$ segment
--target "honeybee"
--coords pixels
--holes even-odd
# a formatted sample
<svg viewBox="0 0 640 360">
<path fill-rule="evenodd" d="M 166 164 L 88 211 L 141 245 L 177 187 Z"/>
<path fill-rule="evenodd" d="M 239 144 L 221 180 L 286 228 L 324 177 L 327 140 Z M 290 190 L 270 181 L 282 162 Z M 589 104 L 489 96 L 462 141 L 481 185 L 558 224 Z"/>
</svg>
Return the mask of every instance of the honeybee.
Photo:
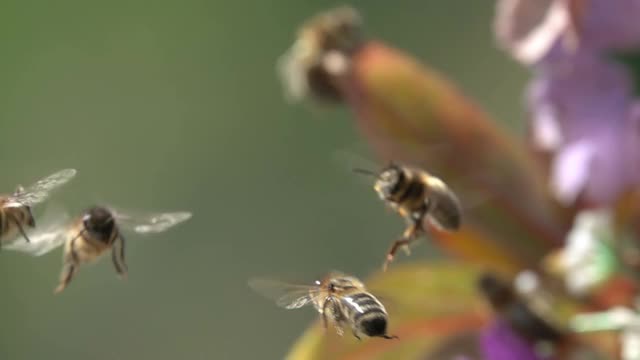
<svg viewBox="0 0 640 360">
<path fill-rule="evenodd" d="M 341 337 L 344 333 L 344 327 L 350 327 L 354 336 L 360 340 L 362 335 L 373 337 L 381 337 L 387 339 L 393 339 L 398 337 L 387 333 L 388 315 L 384 306 L 375 296 L 368 292 L 364 284 L 357 278 L 338 272 L 331 272 L 320 280 L 316 280 L 314 285 L 295 285 L 269 279 L 253 279 L 249 281 L 249 286 L 256 291 L 269 299 L 274 300 L 278 306 L 287 309 L 296 309 L 311 304 L 321 315 L 325 330 L 331 320 L 337 332 Z"/>
<path fill-rule="evenodd" d="M 111 249 L 112 261 L 116 271 L 120 277 L 126 277 L 127 267 L 125 260 L 125 238 L 119 226 L 141 234 L 163 232 L 176 225 L 189 219 L 193 214 L 186 212 L 129 215 L 104 206 L 95 206 L 88 209 L 80 216 L 68 222 L 61 221 L 50 228 L 40 233 L 34 234 L 31 242 L 17 242 L 10 245 L 7 249 L 25 252 L 35 256 L 43 255 L 64 244 L 63 261 L 63 267 L 58 285 L 53 293 L 59 293 L 67 287 L 81 264 L 94 262 L 107 251 Z"/>
<path fill-rule="evenodd" d="M 289 50 L 279 58 L 277 66 L 278 73 L 283 83 L 287 99 L 291 101 L 298 100 L 311 96 L 321 101 L 331 103 L 340 102 L 344 96 L 340 84 L 350 71 L 351 57 L 361 48 L 365 41 L 362 32 L 362 19 L 356 10 L 347 6 L 342 6 L 320 14 L 305 22 L 300 28 L 297 34 L 296 40 Z"/>
<path fill-rule="evenodd" d="M 36 224 L 32 212 L 31 207 L 46 200 L 53 190 L 63 185 L 72 179 L 78 173 L 73 169 L 66 169 L 55 173 L 45 178 L 26 188 L 19 185 L 16 190 L 12 195 L 0 195 L 0 245 L 7 243 L 15 239 L 18 234 L 22 236 L 26 242 L 31 241 L 24 228 L 34 228 Z"/>
<path fill-rule="evenodd" d="M 370 171 L 365 169 L 355 168 L 356 172 L 376 177 L 373 187 L 379 197 L 406 220 L 407 226 L 401 238 L 394 241 L 387 254 L 384 269 L 392 262 L 398 249 L 403 248 L 409 255 L 409 245 L 414 241 L 431 226 L 443 231 L 455 231 L 460 228 L 462 219 L 462 212 L 459 200 L 453 191 L 440 179 L 423 170 L 413 167 L 399 165 L 392 162 L 379 172 Z"/>
<path fill-rule="evenodd" d="M 551 315 L 550 301 L 542 297 L 540 292 L 532 290 L 525 291 L 523 286 L 518 287 L 514 286 L 508 281 L 493 273 L 488 272 L 481 275 L 478 280 L 478 288 L 496 313 L 509 323 L 514 330 L 526 339 L 533 342 L 548 342 L 554 345 L 565 338 L 566 333 L 558 323 Z M 529 278 L 532 274 L 526 274 Z M 531 284 L 531 278 L 527 281 Z"/>
</svg>

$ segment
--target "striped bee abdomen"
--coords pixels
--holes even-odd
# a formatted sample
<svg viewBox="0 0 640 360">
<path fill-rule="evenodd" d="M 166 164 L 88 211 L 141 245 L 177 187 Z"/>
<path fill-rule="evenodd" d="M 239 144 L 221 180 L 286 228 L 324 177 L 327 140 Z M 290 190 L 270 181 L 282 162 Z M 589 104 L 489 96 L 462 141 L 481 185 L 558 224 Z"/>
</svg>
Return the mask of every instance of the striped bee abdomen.
<svg viewBox="0 0 640 360">
<path fill-rule="evenodd" d="M 372 295 L 368 293 L 362 292 L 343 297 L 346 305 L 346 312 L 355 330 L 372 337 L 379 336 L 385 336 L 387 329 L 387 314 L 382 304 Z"/>
</svg>

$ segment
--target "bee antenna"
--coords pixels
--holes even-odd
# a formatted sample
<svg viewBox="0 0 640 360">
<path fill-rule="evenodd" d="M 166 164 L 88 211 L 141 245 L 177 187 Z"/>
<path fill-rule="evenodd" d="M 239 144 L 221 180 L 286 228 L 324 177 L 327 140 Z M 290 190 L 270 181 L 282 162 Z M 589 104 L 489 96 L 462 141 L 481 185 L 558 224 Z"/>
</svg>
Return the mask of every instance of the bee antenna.
<svg viewBox="0 0 640 360">
<path fill-rule="evenodd" d="M 377 174 L 373 171 L 367 169 L 359 168 L 357 168 L 351 169 L 356 173 L 372 176 L 377 176 Z"/>
</svg>

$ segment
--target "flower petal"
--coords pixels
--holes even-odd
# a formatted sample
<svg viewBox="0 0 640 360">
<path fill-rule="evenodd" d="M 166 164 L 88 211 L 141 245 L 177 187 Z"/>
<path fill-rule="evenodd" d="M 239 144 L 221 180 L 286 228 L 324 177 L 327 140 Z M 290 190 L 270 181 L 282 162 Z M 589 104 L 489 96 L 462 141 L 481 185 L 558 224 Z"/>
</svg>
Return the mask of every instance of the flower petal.
<svg viewBox="0 0 640 360">
<path fill-rule="evenodd" d="M 546 58 L 557 49 L 571 53 L 583 49 L 589 49 L 596 52 L 605 50 L 634 48 L 640 46 L 640 8 L 640 0 L 498 0 L 494 24 L 495 37 L 500 47 L 508 51 L 517 60 L 526 65 L 535 64 Z"/>
<path fill-rule="evenodd" d="M 639 178 L 637 168 L 633 165 L 640 155 L 637 130 L 632 117 L 633 103 L 630 81 L 626 70 L 618 64 L 601 59 L 596 55 L 583 50 L 575 54 L 567 55 L 552 62 L 543 63 L 537 66 L 537 74 L 528 91 L 530 122 L 529 127 L 532 144 L 536 149 L 546 151 L 553 156 L 550 181 L 553 192 L 564 205 L 571 205 L 580 200 L 592 205 L 609 205 L 631 184 L 636 184 Z"/>
<path fill-rule="evenodd" d="M 558 200 L 565 204 L 570 204 L 574 203 L 587 184 L 590 173 L 590 169 L 594 154 L 594 150 L 587 141 L 581 141 L 566 147 L 556 156 L 552 164 L 552 169 L 550 183 L 551 188 Z"/>
<path fill-rule="evenodd" d="M 533 346 L 516 334 L 506 322 L 498 320 L 483 330 L 481 337 L 481 346 L 486 359 L 497 360 L 510 360 L 514 359 L 525 360 L 541 360 L 542 358 L 537 355 Z"/>
<path fill-rule="evenodd" d="M 580 46 L 603 50 L 614 49 L 625 49 L 640 46 L 640 4 L 640 0 L 584 0 L 583 16 L 578 19 L 577 28 Z"/>
<path fill-rule="evenodd" d="M 564 1 L 546 0 L 501 0 L 497 2 L 494 30 L 499 46 L 509 51 L 514 58 L 526 65 L 534 64 L 546 56 L 551 50 L 570 30 L 570 15 Z"/>
</svg>

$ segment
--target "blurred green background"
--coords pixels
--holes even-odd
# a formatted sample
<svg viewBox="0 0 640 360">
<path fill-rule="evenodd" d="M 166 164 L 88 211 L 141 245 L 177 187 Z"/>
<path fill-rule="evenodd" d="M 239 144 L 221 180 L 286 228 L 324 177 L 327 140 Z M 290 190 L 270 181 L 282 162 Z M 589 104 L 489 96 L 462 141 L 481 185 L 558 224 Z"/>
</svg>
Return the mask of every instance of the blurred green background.
<svg viewBox="0 0 640 360">
<path fill-rule="evenodd" d="M 252 292 L 245 283 L 250 276 L 273 275 L 306 282 L 333 268 L 363 276 L 378 269 L 391 239 L 402 229 L 402 221 L 385 210 L 372 192 L 335 161 L 336 150 L 360 151 L 363 147 L 347 109 L 325 109 L 313 104 L 291 106 L 285 102 L 274 68 L 276 58 L 290 46 L 297 25 L 316 12 L 341 4 L 329 1 L 139 1 L 6 1 L 0 5 L 0 128 L 1 188 L 7 191 L 65 167 L 76 167 L 80 174 L 52 201 L 75 213 L 100 200 L 125 208 L 148 210 L 191 210 L 194 219 L 161 235 L 145 239 L 128 234 L 129 280 L 118 281 L 109 259 L 82 268 L 72 285 L 60 296 L 53 296 L 61 261 L 60 250 L 37 259 L 9 251 L 0 254 L 0 359 L 280 359 L 315 315 L 311 309 L 287 312 Z M 350 2 L 363 14 L 368 34 L 383 39 L 444 71 L 499 119 L 516 123 L 521 119 L 521 91 L 527 74 L 492 45 L 491 24 L 494 2 L 461 0 L 439 1 L 403 1 L 364 0 Z M 420 245 L 414 253 L 413 260 L 437 256 L 434 248 Z"/>
</svg>

